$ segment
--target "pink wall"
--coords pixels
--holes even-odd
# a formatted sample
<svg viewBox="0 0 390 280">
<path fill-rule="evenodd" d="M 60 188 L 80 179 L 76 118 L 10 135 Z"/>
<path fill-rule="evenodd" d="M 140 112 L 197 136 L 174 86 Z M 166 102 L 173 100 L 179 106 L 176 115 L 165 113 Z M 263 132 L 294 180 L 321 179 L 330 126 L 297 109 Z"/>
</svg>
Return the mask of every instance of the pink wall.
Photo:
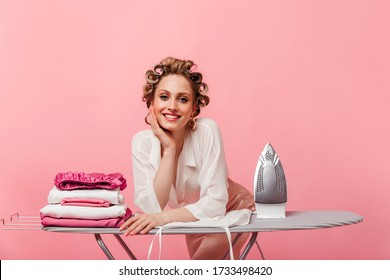
<svg viewBox="0 0 390 280">
<path fill-rule="evenodd" d="M 271 142 L 281 157 L 286 172 L 289 189 L 288 210 L 334 209 L 353 211 L 365 217 L 363 224 L 323 230 L 264 233 L 259 239 L 267 259 L 390 259 L 390 253 L 390 199 L 388 162 L 390 135 L 389 131 L 390 21 L 388 15 L 390 5 L 388 1 L 257 1 L 179 1 L 51 1 L 6 1 L 0 1 L 0 189 L 0 217 L 7 217 L 15 212 L 35 216 L 44 205 L 56 173 L 69 170 L 78 171 L 122 172 L 131 184 L 125 192 L 127 202 L 132 205 L 132 176 L 130 154 L 130 139 L 135 132 L 146 127 L 143 121 L 146 109 L 140 98 L 145 70 L 167 55 L 194 59 L 210 87 L 211 104 L 201 115 L 211 117 L 220 124 L 224 137 L 231 177 L 252 189 L 252 176 L 260 151 L 266 142 Z M 0 231 L 0 259 L 105 259 L 91 235 L 59 234 L 40 231 Z M 164 237 L 163 259 L 187 259 L 185 244 L 180 236 L 180 250 L 168 250 L 177 244 L 177 237 Z M 151 236 L 126 239 L 140 259 L 146 257 Z M 126 258 L 112 238 L 108 237 L 108 244 L 114 245 L 113 252 L 118 258 Z M 259 253 L 253 250 L 248 258 L 259 258 Z"/>
</svg>

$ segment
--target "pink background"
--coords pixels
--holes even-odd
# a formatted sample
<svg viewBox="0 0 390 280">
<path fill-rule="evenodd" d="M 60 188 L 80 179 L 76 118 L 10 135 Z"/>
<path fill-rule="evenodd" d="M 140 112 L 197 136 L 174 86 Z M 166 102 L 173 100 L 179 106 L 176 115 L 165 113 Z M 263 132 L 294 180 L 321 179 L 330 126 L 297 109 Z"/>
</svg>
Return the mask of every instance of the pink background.
<svg viewBox="0 0 390 280">
<path fill-rule="evenodd" d="M 0 1 L 0 189 L 0 217 L 7 218 L 15 212 L 25 215 L 37 215 L 46 202 L 55 174 L 63 171 L 108 172 L 123 172 L 130 185 L 125 191 L 126 201 L 133 207 L 130 141 L 135 132 L 147 127 L 143 120 L 147 110 L 140 98 L 145 71 L 165 56 L 194 59 L 210 88 L 211 104 L 200 115 L 216 119 L 222 130 L 231 177 L 252 190 L 253 173 L 259 154 L 266 142 L 271 142 L 281 158 L 286 172 L 289 193 L 288 210 L 349 210 L 364 216 L 364 222 L 357 225 L 321 230 L 262 233 L 259 238 L 266 259 L 390 259 L 390 204 L 389 173 L 390 137 L 389 128 L 390 26 L 388 1 L 291 1 L 232 1 L 80 1 L 21 1 Z M 92 235 L 52 233 L 41 231 L 0 231 L 0 259 L 106 259 Z M 165 236 L 162 258 L 167 259 L 188 259 L 183 237 Z M 141 236 L 125 239 L 140 259 L 146 258 L 152 236 Z M 116 258 L 126 258 L 113 238 L 107 235 L 106 240 Z M 247 258 L 258 259 L 260 254 L 254 249 Z"/>
</svg>

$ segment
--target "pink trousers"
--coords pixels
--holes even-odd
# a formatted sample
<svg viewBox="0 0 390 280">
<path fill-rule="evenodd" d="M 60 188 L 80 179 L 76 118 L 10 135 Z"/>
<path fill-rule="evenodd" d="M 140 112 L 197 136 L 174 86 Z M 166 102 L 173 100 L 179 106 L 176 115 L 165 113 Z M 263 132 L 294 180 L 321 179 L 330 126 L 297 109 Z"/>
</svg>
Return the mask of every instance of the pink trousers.
<svg viewBox="0 0 390 280">
<path fill-rule="evenodd" d="M 196 260 L 223 260 L 229 250 L 229 243 L 226 234 L 187 234 L 186 237 L 187 248 L 191 259 Z M 255 210 L 253 195 L 244 187 L 228 178 L 229 187 L 228 188 L 229 199 L 226 207 L 226 211 L 245 209 Z M 235 244 L 233 248 L 234 255 L 234 259 L 238 259 L 242 248 L 249 236 L 249 234 L 242 234 L 238 241 Z M 231 234 L 232 240 L 235 240 L 237 234 Z M 226 259 L 230 259 L 228 254 Z"/>
</svg>

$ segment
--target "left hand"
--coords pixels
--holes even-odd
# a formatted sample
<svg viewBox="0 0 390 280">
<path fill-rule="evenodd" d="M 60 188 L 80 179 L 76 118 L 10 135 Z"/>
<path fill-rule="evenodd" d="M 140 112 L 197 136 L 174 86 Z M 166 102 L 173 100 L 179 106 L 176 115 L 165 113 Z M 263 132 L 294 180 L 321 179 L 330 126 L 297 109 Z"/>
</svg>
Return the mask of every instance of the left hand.
<svg viewBox="0 0 390 280">
<path fill-rule="evenodd" d="M 140 234 L 146 234 L 152 229 L 158 226 L 162 226 L 168 223 L 168 218 L 165 212 L 158 213 L 144 214 L 137 213 L 132 216 L 118 229 L 121 230 L 125 230 L 124 236 Z"/>
<path fill-rule="evenodd" d="M 151 125 L 152 130 L 154 134 L 158 139 L 165 150 L 172 149 L 176 152 L 176 145 L 175 141 L 171 132 L 162 128 L 158 122 L 153 104 L 149 108 L 150 116 L 149 120 Z"/>
</svg>

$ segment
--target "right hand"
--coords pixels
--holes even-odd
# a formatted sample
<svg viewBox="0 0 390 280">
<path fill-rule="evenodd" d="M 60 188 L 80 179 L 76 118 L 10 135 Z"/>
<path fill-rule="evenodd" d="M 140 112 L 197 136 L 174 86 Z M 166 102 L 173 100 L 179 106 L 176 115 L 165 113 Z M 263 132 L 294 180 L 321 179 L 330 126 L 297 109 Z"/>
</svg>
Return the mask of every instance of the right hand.
<svg viewBox="0 0 390 280">
<path fill-rule="evenodd" d="M 164 151 L 168 151 L 169 150 L 175 152 L 176 150 L 176 143 L 171 132 L 162 128 L 158 122 L 153 105 L 152 104 L 149 108 L 150 113 L 150 117 L 149 119 L 153 133 L 158 139 L 162 145 Z"/>
<path fill-rule="evenodd" d="M 134 235 L 139 234 L 145 234 L 149 232 L 149 231 L 157 226 L 162 226 L 168 223 L 169 219 L 165 212 L 156 213 L 146 214 L 136 213 L 125 222 L 119 229 L 121 231 L 125 230 L 124 236 Z"/>
</svg>

